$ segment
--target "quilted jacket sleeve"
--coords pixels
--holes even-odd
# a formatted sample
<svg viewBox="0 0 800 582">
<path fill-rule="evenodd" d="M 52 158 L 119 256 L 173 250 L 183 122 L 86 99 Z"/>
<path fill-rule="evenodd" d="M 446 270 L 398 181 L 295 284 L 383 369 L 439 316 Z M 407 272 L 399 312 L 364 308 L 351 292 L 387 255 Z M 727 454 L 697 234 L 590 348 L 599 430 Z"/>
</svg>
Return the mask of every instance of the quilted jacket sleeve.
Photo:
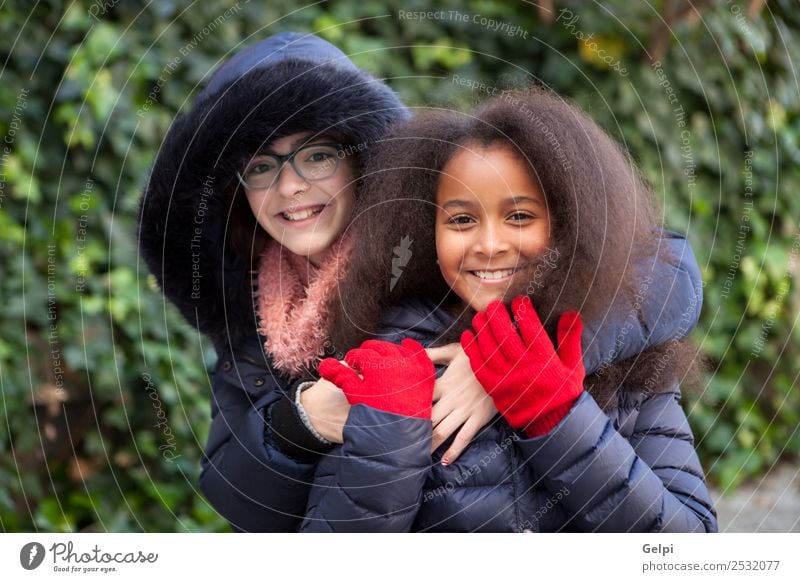
<svg viewBox="0 0 800 582">
<path fill-rule="evenodd" d="M 220 357 L 213 383 L 212 422 L 200 477 L 200 487 L 213 506 L 235 529 L 243 531 L 274 532 L 297 531 L 303 517 L 317 461 L 303 462 L 287 456 L 275 444 L 271 431 L 270 415 L 276 402 L 281 399 L 285 388 L 278 378 L 262 367 L 233 359 L 228 354 Z"/>
<path fill-rule="evenodd" d="M 562 504 L 572 516 L 571 526 L 583 531 L 626 532 L 716 532 L 718 528 L 715 512 L 694 447 L 692 434 L 685 415 L 678 402 L 679 392 L 650 394 L 642 402 L 630 439 L 624 438 L 587 392 L 582 395 L 566 417 L 547 435 L 531 439 L 520 439 L 516 444 L 550 492 L 562 491 Z"/>
<path fill-rule="evenodd" d="M 421 504 L 423 484 L 431 463 L 431 421 L 401 416 L 385 412 L 363 405 L 354 405 L 344 428 L 344 445 L 336 448 L 323 458 L 318 465 L 316 481 L 311 493 L 302 531 L 315 532 L 409 532 Z"/>
</svg>

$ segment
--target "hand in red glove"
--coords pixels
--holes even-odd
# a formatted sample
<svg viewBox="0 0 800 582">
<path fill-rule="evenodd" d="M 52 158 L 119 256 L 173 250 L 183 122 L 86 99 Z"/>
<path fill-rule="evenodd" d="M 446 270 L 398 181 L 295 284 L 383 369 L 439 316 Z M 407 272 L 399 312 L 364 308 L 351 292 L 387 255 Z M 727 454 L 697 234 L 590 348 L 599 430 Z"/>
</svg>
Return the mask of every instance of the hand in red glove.
<svg viewBox="0 0 800 582">
<path fill-rule="evenodd" d="M 547 433 L 561 421 L 583 391 L 584 369 L 581 344 L 582 323 L 578 312 L 565 312 L 558 322 L 558 351 L 555 350 L 528 297 L 517 297 L 511 304 L 519 332 L 515 328 L 503 303 L 495 301 L 473 318 L 474 333 L 466 331 L 462 334 L 461 344 L 467 355 L 475 375 L 493 400 L 496 407 L 512 427 L 524 430 L 529 437 L 539 436 Z"/>
<path fill-rule="evenodd" d="M 351 405 L 364 404 L 374 408 L 399 415 L 430 419 L 435 378 L 435 368 L 423 347 L 413 339 L 406 339 L 399 345 L 377 340 L 367 340 L 358 348 L 350 350 L 344 357 L 349 368 L 334 358 L 327 358 L 320 363 L 319 372 L 322 377 L 340 387 Z"/>
</svg>

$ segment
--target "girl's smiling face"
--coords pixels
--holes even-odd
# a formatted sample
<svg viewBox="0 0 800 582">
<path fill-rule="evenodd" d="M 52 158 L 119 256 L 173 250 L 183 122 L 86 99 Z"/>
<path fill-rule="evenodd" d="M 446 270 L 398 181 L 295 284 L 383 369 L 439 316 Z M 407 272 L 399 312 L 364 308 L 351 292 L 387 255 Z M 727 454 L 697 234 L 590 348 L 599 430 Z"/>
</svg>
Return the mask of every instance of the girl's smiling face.
<svg viewBox="0 0 800 582">
<path fill-rule="evenodd" d="M 508 144 L 501 142 L 486 145 L 470 142 L 463 145 L 443 168 L 437 191 L 436 248 L 441 273 L 449 286 L 464 302 L 477 311 L 485 310 L 492 300 L 502 300 L 511 285 L 518 289 L 526 287 L 524 279 L 531 276 L 536 258 L 546 250 L 550 241 L 550 222 L 545 197 L 526 169 L 525 165 Z"/>
<path fill-rule="evenodd" d="M 319 265 L 332 244 L 345 230 L 351 217 L 354 200 L 354 172 L 350 158 L 339 159 L 336 171 L 332 176 L 320 180 L 308 181 L 298 175 L 290 163 L 285 163 L 275 181 L 269 187 L 246 191 L 248 203 L 260 226 L 273 238 L 290 251 L 298 255 L 308 257 L 313 264 Z M 310 132 L 293 134 L 276 140 L 270 144 L 267 153 L 286 155 L 308 143 L 318 143 L 335 141 L 324 135 L 309 141 Z"/>
</svg>

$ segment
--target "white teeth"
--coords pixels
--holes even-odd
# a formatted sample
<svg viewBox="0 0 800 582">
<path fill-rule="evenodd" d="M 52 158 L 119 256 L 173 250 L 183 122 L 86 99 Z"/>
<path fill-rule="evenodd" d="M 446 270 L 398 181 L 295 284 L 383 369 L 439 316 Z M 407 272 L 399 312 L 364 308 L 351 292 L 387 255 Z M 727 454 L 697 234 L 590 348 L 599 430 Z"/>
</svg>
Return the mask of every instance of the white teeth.
<svg viewBox="0 0 800 582">
<path fill-rule="evenodd" d="M 500 279 L 511 276 L 515 271 L 512 269 L 505 269 L 507 270 L 487 271 L 474 271 L 476 276 L 482 279 Z"/>
<path fill-rule="evenodd" d="M 292 213 L 284 212 L 283 211 L 282 215 L 286 220 L 293 221 L 299 221 L 304 220 L 321 212 L 323 208 L 319 208 L 317 209 L 307 209 Z"/>
</svg>

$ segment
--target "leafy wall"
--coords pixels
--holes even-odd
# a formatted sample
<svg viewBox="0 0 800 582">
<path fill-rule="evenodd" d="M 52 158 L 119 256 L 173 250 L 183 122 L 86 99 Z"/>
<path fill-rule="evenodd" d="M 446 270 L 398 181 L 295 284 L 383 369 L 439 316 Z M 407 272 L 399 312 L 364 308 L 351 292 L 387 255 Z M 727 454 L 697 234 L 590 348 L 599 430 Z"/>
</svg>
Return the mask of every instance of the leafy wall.
<svg viewBox="0 0 800 582">
<path fill-rule="evenodd" d="M 342 48 L 359 65 L 388 80 L 410 105 L 469 107 L 495 90 L 530 82 L 544 83 L 578 102 L 633 154 L 663 203 L 665 225 L 690 235 L 706 282 L 703 316 L 693 336 L 710 363 L 703 394 L 685 399 L 709 479 L 725 490 L 764 472 L 779 459 L 791 458 L 800 448 L 797 388 L 798 328 L 797 256 L 800 251 L 800 106 L 797 75 L 799 14 L 789 0 L 696 2 L 602 2 L 439 1 L 323 2 L 299 9 L 294 2 L 53 1 L 44 3 L 6 2 L 0 10 L 0 249 L 2 308 L 0 315 L 0 523 L 4 531 L 217 531 L 227 527 L 196 489 L 200 454 L 208 428 L 212 350 L 162 298 L 137 255 L 133 236 L 135 209 L 152 160 L 175 114 L 187 105 L 212 68 L 231 51 L 281 30 L 314 31 Z"/>
</svg>

